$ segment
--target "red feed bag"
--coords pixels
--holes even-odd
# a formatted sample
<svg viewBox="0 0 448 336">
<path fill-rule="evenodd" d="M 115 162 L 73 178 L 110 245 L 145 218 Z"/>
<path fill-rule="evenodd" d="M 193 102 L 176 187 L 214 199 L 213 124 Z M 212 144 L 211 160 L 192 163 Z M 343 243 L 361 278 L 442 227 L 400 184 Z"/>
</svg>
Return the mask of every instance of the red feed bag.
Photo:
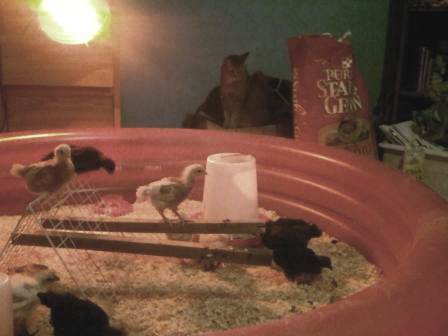
<svg viewBox="0 0 448 336">
<path fill-rule="evenodd" d="M 324 145 L 342 148 L 367 156 L 376 157 L 376 149 L 374 133 L 371 125 L 368 107 L 368 92 L 360 73 L 354 61 L 352 47 L 350 41 L 346 39 L 339 40 L 328 35 L 307 35 L 288 39 L 288 46 L 293 74 L 293 96 L 294 134 L 295 138 L 306 141 L 317 142 Z"/>
</svg>

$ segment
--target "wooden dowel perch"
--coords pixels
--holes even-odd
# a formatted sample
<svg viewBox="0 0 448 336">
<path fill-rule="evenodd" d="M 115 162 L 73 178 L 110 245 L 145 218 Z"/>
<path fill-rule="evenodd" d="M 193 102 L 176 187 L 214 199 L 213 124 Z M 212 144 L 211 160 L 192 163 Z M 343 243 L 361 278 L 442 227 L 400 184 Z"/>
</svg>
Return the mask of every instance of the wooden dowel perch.
<svg viewBox="0 0 448 336">
<path fill-rule="evenodd" d="M 190 233 L 213 234 L 259 234 L 265 229 L 266 222 L 187 222 L 183 223 L 175 222 L 166 223 L 158 221 L 154 222 L 134 220 L 124 220 L 118 219 L 101 221 L 78 217 L 72 217 L 63 219 L 55 218 L 45 218 L 41 223 L 42 227 L 46 229 L 60 229 L 78 231 L 94 231 L 117 232 L 150 233 Z"/>
<path fill-rule="evenodd" d="M 149 241 L 145 239 L 133 238 L 125 238 L 100 234 L 92 234 L 59 232 L 56 230 L 45 233 L 41 232 L 30 234 L 22 234 L 12 235 L 12 243 L 16 245 L 51 247 L 50 240 L 55 244 L 57 248 L 83 249 L 88 250 L 158 256 L 185 258 L 200 260 L 208 258 L 223 262 L 231 263 L 257 265 L 270 265 L 272 261 L 272 254 L 270 250 L 266 249 L 217 249 L 206 247 L 196 243 L 180 242 L 162 244 Z M 61 242 L 63 239 L 65 243 L 57 246 L 57 242 Z"/>
</svg>

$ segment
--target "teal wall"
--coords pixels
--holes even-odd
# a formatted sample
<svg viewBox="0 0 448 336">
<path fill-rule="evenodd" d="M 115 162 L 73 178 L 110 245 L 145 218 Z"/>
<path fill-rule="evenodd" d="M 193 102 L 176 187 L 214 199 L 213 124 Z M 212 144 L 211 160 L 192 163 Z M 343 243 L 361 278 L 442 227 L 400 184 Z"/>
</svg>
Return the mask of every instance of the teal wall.
<svg viewBox="0 0 448 336">
<path fill-rule="evenodd" d="M 260 70 L 267 74 L 284 78 L 291 78 L 286 42 L 289 37 L 306 33 L 330 32 L 338 36 L 350 28 L 356 58 L 369 89 L 371 108 L 378 97 L 381 80 L 387 21 L 388 0 L 171 0 L 121 0 L 121 70 L 122 122 L 124 127 L 179 127 L 186 113 L 195 111 L 210 89 L 219 84 L 219 69 L 221 61 L 225 55 L 251 51 L 248 61 L 249 71 Z"/>
</svg>

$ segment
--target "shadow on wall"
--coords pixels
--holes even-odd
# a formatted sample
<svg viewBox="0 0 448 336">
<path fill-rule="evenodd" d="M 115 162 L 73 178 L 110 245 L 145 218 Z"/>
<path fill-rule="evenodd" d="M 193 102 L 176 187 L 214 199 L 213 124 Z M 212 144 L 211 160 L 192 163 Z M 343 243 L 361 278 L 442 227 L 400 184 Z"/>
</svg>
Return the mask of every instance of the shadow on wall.
<svg viewBox="0 0 448 336">
<path fill-rule="evenodd" d="M 388 0 L 368 0 L 364 1 L 342 0 L 335 2 L 324 0 L 282 0 L 281 5 L 268 0 L 249 1 L 233 0 L 222 1 L 216 0 L 156 0 L 152 1 L 130 0 L 118 4 L 121 17 L 121 73 L 122 119 L 123 127 L 179 127 L 186 114 L 194 112 L 212 88 L 219 84 L 221 62 L 226 55 L 251 51 L 248 67 L 250 72 L 260 70 L 272 76 L 290 79 L 290 68 L 286 42 L 288 37 L 306 33 L 330 32 L 340 36 L 348 29 L 352 30 L 355 54 L 370 91 L 371 106 L 376 100 L 380 86 L 386 29 Z"/>
</svg>

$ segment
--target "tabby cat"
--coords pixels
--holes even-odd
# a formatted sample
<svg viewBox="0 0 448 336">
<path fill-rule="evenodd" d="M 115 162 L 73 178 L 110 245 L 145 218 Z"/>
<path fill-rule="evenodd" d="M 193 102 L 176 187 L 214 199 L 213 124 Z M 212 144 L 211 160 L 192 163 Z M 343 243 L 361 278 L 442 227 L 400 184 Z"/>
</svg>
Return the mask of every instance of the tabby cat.
<svg viewBox="0 0 448 336">
<path fill-rule="evenodd" d="M 230 55 L 223 60 L 221 68 L 221 85 L 213 88 L 209 93 L 204 101 L 193 114 L 187 114 L 182 124 L 184 128 L 212 128 L 208 122 L 212 122 L 219 127 L 232 128 L 264 126 L 270 124 L 275 124 L 280 134 L 287 137 L 292 137 L 293 132 L 292 125 L 291 102 L 292 87 L 290 81 L 265 75 L 261 72 L 257 72 L 252 75 L 248 74 L 245 63 L 249 53 L 239 55 Z"/>
<path fill-rule="evenodd" d="M 231 55 L 226 57 L 223 61 L 221 68 L 221 80 L 220 93 L 223 110 L 224 119 L 223 128 L 235 128 L 259 126 L 268 125 L 271 121 L 271 116 L 268 105 L 268 101 L 271 91 L 264 75 L 260 72 L 249 75 L 246 66 L 246 60 L 249 54 L 248 52 L 240 55 Z"/>
</svg>

